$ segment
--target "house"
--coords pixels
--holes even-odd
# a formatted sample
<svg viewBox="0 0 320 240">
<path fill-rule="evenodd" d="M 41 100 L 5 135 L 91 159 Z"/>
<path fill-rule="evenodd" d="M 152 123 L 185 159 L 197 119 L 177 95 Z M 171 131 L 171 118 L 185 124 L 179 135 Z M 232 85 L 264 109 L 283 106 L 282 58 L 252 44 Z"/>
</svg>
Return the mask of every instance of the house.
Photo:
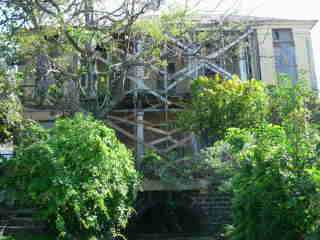
<svg viewBox="0 0 320 240">
<path fill-rule="evenodd" d="M 184 132 L 174 127 L 176 112 L 183 110 L 181 103 L 189 98 L 189 91 L 190 81 L 200 75 L 212 75 L 219 74 L 228 80 L 235 73 L 243 80 L 254 78 L 260 79 L 268 84 L 277 84 L 279 74 L 285 74 L 290 78 L 293 84 L 302 78 L 306 79 L 309 86 L 314 90 L 318 90 L 315 72 L 310 32 L 317 22 L 312 20 L 296 20 L 252 17 L 230 16 L 229 21 L 235 23 L 244 23 L 245 27 L 241 31 L 237 29 L 231 35 L 224 35 L 216 41 L 221 45 L 216 47 L 213 42 L 209 42 L 204 46 L 200 46 L 195 42 L 186 43 L 168 35 L 171 52 L 165 56 L 168 63 L 165 70 L 160 70 L 152 64 L 137 64 L 130 68 L 125 79 L 120 77 L 121 71 L 115 70 L 107 83 L 113 98 L 111 102 L 112 109 L 103 117 L 108 125 L 116 130 L 120 139 L 129 147 L 136 150 L 138 168 L 142 163 L 142 157 L 147 149 L 151 149 L 162 157 L 177 162 L 182 161 L 199 151 L 198 139 L 192 133 Z M 214 186 L 208 186 L 207 182 L 200 179 L 192 183 L 178 186 L 163 183 L 153 179 L 149 179 L 144 182 L 144 190 L 140 195 L 137 209 L 138 213 L 133 228 L 152 231 L 148 224 L 153 221 L 152 217 L 160 212 L 168 211 L 167 202 L 174 201 L 180 203 L 176 206 L 177 218 L 188 218 L 180 231 L 185 233 L 187 230 L 196 231 L 204 228 L 217 232 L 220 225 L 228 222 L 229 206 L 228 197 L 218 192 Z M 56 110 L 25 107 L 25 115 L 47 125 L 63 113 Z M 202 15 L 193 19 L 200 32 L 210 31 L 212 25 L 220 22 L 222 17 Z M 140 47 L 137 42 L 132 49 L 132 56 L 138 55 Z M 161 224 L 166 221 L 167 215 L 161 215 L 157 222 Z M 103 72 L 103 62 L 97 62 L 95 67 Z M 87 84 L 85 78 L 81 83 L 85 88 Z"/>
</svg>

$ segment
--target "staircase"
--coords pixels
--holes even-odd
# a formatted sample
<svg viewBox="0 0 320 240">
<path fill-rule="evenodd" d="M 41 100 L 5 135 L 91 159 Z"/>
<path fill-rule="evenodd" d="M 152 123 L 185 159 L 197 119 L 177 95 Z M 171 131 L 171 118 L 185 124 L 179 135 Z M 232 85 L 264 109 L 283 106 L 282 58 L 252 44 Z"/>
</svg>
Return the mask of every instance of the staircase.
<svg viewBox="0 0 320 240">
<path fill-rule="evenodd" d="M 7 235 L 19 233 L 28 232 L 28 233 L 32 232 L 36 233 L 44 231 L 46 227 L 44 223 L 38 220 L 35 220 L 34 215 L 35 217 L 35 210 L 33 209 L 14 209 L 4 208 L 0 207 L 0 236 L 3 235 Z"/>
</svg>

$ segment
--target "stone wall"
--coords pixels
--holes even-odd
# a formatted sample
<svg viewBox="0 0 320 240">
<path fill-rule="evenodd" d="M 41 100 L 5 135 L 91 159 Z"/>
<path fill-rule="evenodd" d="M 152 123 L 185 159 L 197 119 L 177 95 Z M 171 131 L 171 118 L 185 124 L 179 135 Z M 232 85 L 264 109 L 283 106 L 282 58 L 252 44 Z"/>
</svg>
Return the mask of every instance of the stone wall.
<svg viewBox="0 0 320 240">
<path fill-rule="evenodd" d="M 135 232 L 137 237 L 133 237 L 136 239 L 151 239 L 155 238 L 162 239 L 178 239 L 182 234 L 184 239 L 192 239 L 193 236 L 204 237 L 214 237 L 214 239 L 220 239 L 224 226 L 231 222 L 230 203 L 230 197 L 226 194 L 219 192 L 216 187 L 212 186 L 206 190 L 174 191 L 146 191 L 139 194 L 138 200 L 136 206 L 137 214 L 131 219 L 129 228 L 131 233 Z M 163 209 L 164 204 L 167 204 L 175 206 L 175 220 L 158 213 L 153 209 Z M 170 226 L 181 224 L 180 229 L 167 232 L 163 231 L 163 228 L 170 228 Z M 158 233 L 150 231 L 154 226 L 154 229 L 159 231 Z M 154 211 L 154 217 L 151 217 L 150 212 Z M 161 235 L 166 236 L 165 238 L 159 236 Z M 143 226 L 139 226 L 142 221 Z M 179 222 L 176 224 L 173 221 Z"/>
<path fill-rule="evenodd" d="M 214 186 L 207 191 L 191 192 L 190 195 L 193 201 L 193 207 L 201 210 L 203 214 L 204 222 L 204 229 L 210 233 L 219 233 L 223 231 L 223 227 L 227 224 L 231 222 L 230 202 L 230 198 L 227 194 L 219 192 Z"/>
</svg>

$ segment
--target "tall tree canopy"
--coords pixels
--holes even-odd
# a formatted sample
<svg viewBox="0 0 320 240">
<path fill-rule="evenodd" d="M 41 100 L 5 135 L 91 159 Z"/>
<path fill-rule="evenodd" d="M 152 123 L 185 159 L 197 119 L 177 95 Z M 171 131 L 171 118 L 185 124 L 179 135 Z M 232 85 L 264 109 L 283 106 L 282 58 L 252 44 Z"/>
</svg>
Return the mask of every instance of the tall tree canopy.
<svg viewBox="0 0 320 240">
<path fill-rule="evenodd" d="M 145 66 L 153 72 L 145 75 L 154 75 L 161 79 L 165 76 L 168 55 L 176 54 L 185 57 L 199 57 L 201 50 L 210 45 L 213 52 L 218 50 L 222 47 L 222 43 L 227 44 L 235 39 L 235 35 L 241 33 L 247 24 L 229 22 L 226 17 L 206 27 L 209 31 L 205 32 L 196 30 L 197 25 L 187 8 L 176 9 L 172 12 L 162 14 L 155 18 L 146 14 L 158 9 L 162 1 L 158 0 L 124 0 L 117 4 L 107 4 L 103 1 L 89 0 L 66 0 L 62 1 L 54 0 L 47 1 L 37 0 L 5 0 L 0 3 L 1 14 L 0 23 L 1 30 L 9 41 L 3 41 L 5 49 L 10 49 L 11 59 L 7 53 L 7 59 L 21 66 L 20 70 L 26 74 L 25 79 L 37 79 L 35 98 L 37 104 L 43 105 L 50 104 L 62 108 L 67 108 L 73 111 L 89 111 L 101 117 L 118 101 L 114 95 L 110 94 L 111 88 L 124 85 L 133 66 Z M 143 91 L 152 91 L 148 87 L 142 86 Z M 188 56 L 184 52 L 189 48 Z M 233 34 L 225 34 L 227 31 Z M 154 95 L 159 96 L 153 91 Z"/>
</svg>

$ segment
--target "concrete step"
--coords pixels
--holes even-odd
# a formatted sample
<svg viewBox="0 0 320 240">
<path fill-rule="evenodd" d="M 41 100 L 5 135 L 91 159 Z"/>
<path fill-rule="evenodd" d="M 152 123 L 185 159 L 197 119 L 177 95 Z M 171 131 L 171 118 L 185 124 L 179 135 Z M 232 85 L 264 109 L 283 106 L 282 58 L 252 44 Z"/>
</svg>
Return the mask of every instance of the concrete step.
<svg viewBox="0 0 320 240">
<path fill-rule="evenodd" d="M 35 216 L 36 210 L 34 209 L 23 209 L 5 208 L 1 207 L 3 208 L 0 208 L 0 232 L 3 232 L 4 234 L 8 234 L 23 233 L 24 231 L 31 232 L 40 232 L 45 229 L 46 226 L 44 222 L 38 220 L 33 218 L 34 214 Z"/>
<path fill-rule="evenodd" d="M 7 235 L 23 233 L 27 232 L 30 233 L 38 233 L 44 231 L 45 229 L 44 227 L 34 226 L 9 226 L 3 225 L 5 226 L 0 226 L 0 231 L 3 235 Z"/>
</svg>

